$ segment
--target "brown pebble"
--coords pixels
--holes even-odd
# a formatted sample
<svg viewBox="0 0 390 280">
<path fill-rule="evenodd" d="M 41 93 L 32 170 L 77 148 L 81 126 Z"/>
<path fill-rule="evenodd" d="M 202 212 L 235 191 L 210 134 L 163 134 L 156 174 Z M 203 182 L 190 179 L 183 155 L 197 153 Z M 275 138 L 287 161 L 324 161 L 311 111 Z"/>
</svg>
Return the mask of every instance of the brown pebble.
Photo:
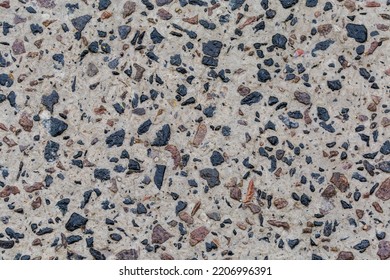
<svg viewBox="0 0 390 280">
<path fill-rule="evenodd" d="M 143 76 L 145 69 L 145 68 L 136 63 L 133 64 L 136 70 L 135 77 L 134 75 L 134 80 L 137 80 L 135 81 L 140 82 Z"/>
<path fill-rule="evenodd" d="M 309 105 L 311 102 L 311 97 L 308 93 L 304 92 L 296 91 L 295 90 L 294 95 L 297 101 L 305 105 Z"/>
<path fill-rule="evenodd" d="M 308 107 L 304 112 L 304 118 L 305 124 L 311 124 L 312 122 L 312 118 L 311 120 L 310 116 L 309 112 L 310 114 L 310 110 Z"/>
<path fill-rule="evenodd" d="M 237 88 L 237 92 L 242 96 L 247 96 L 250 92 L 250 88 L 242 85 L 241 85 Z"/>
<path fill-rule="evenodd" d="M 4 143 L 6 143 L 9 147 L 13 147 L 17 145 L 17 143 L 13 140 L 9 138 L 6 136 L 4 136 L 3 139 Z"/>
<path fill-rule="evenodd" d="M 2 7 L 6 9 L 10 8 L 10 1 L 8 0 L 6 0 L 0 3 L 0 7 Z"/>
<path fill-rule="evenodd" d="M 373 206 L 375 210 L 379 213 L 383 213 L 383 210 L 379 203 L 375 201 L 375 202 L 372 203 Z"/>
<path fill-rule="evenodd" d="M 390 199 L 390 177 L 383 181 L 378 189 L 375 194 L 378 198 L 384 201 L 386 201 Z"/>
<path fill-rule="evenodd" d="M 100 18 L 103 19 L 107 19 L 111 17 L 112 16 L 112 12 L 106 11 L 105 11 L 101 14 Z"/>
<path fill-rule="evenodd" d="M 238 201 L 241 201 L 242 195 L 241 189 L 238 187 L 234 187 L 230 188 L 230 196 L 233 200 L 234 199 Z"/>
<path fill-rule="evenodd" d="M 281 227 L 286 230 L 289 230 L 290 227 L 288 223 L 286 222 L 279 221 L 275 220 L 268 220 L 267 223 L 273 226 L 280 227 Z"/>
<path fill-rule="evenodd" d="M 182 19 L 183 21 L 194 25 L 197 24 L 198 24 L 198 15 L 195 15 L 195 16 L 188 18 L 184 18 Z"/>
<path fill-rule="evenodd" d="M 352 252 L 348 251 L 341 251 L 338 255 L 337 260 L 354 260 L 354 256 Z"/>
<path fill-rule="evenodd" d="M 165 253 L 161 253 L 160 258 L 162 260 L 174 260 L 174 257 L 169 254 L 164 252 Z"/>
<path fill-rule="evenodd" d="M 381 4 L 375 1 L 369 1 L 367 2 L 366 3 L 366 7 L 380 7 L 381 5 Z"/>
<path fill-rule="evenodd" d="M 282 198 L 278 198 L 273 201 L 274 206 L 278 209 L 282 209 L 286 207 L 288 205 L 288 201 L 286 199 Z"/>
<path fill-rule="evenodd" d="M 338 172 L 334 172 L 332 175 L 332 178 L 329 180 L 342 192 L 347 192 L 345 191 L 349 188 L 349 184 L 348 180 L 344 174 Z"/>
<path fill-rule="evenodd" d="M 191 212 L 191 216 L 194 216 L 198 210 L 199 210 L 201 205 L 201 201 L 197 201 L 193 208 Z"/>
<path fill-rule="evenodd" d="M 209 231 L 205 226 L 202 226 L 194 230 L 190 233 L 190 241 L 189 241 L 191 246 L 194 246 L 205 239 L 206 236 L 208 235 Z"/>
<path fill-rule="evenodd" d="M 42 201 L 41 197 L 37 197 L 32 203 L 31 205 L 33 209 L 34 210 L 40 207 L 42 203 Z"/>
<path fill-rule="evenodd" d="M 246 203 L 245 205 L 244 203 L 243 209 L 248 208 L 250 209 L 253 214 L 257 214 L 261 212 L 261 209 L 259 205 L 254 203 Z"/>
<path fill-rule="evenodd" d="M 359 219 L 361 219 L 364 215 L 364 211 L 360 209 L 356 209 L 356 214 Z"/>
<path fill-rule="evenodd" d="M 379 243 L 378 247 L 378 251 L 377 254 L 381 260 L 385 260 L 389 258 L 390 258 L 390 241 L 381 240 Z"/>
<path fill-rule="evenodd" d="M 174 236 L 167 231 L 159 224 L 158 224 L 153 228 L 152 235 L 152 243 L 162 244 L 170 238 Z"/>
<path fill-rule="evenodd" d="M 39 238 L 37 238 L 33 240 L 32 245 L 33 246 L 37 246 L 42 245 L 41 239 Z"/>
<path fill-rule="evenodd" d="M 356 5 L 355 0 L 348 0 L 344 1 L 344 6 L 351 12 L 352 12 L 356 9 Z"/>
<path fill-rule="evenodd" d="M 168 20 L 172 18 L 172 14 L 168 12 L 168 11 L 163 8 L 159 8 L 161 9 L 158 9 L 157 15 L 162 19 L 164 20 Z"/>
<path fill-rule="evenodd" d="M 320 35 L 325 36 L 331 32 L 333 27 L 332 28 L 332 24 L 321 24 L 323 25 L 319 25 L 318 28 L 317 28 Z"/>
<path fill-rule="evenodd" d="M 204 123 L 200 123 L 198 126 L 198 127 L 193 140 L 193 145 L 196 147 L 198 147 L 203 141 L 205 137 L 207 132 L 207 128 L 205 124 Z"/>
<path fill-rule="evenodd" d="M 381 125 L 384 127 L 386 127 L 390 125 L 390 118 L 384 117 L 383 117 L 381 121 Z"/>
<path fill-rule="evenodd" d="M 35 191 L 40 190 L 44 187 L 44 184 L 41 182 L 35 182 L 33 185 L 29 186 L 24 186 L 24 190 L 29 193 L 31 193 Z"/>
<path fill-rule="evenodd" d="M 165 150 L 171 153 L 171 156 L 174 162 L 173 170 L 174 170 L 180 165 L 181 161 L 181 157 L 180 152 L 176 146 L 169 144 L 165 147 Z"/>
<path fill-rule="evenodd" d="M 24 43 L 22 40 L 18 39 L 16 39 L 12 45 L 12 49 L 14 54 L 17 55 L 18 55 L 22 54 L 26 52 L 25 48 Z"/>
<path fill-rule="evenodd" d="M 25 131 L 30 132 L 33 126 L 33 121 L 31 120 L 27 114 L 28 113 L 23 112 L 21 115 L 20 120 L 19 118 L 19 123 Z"/>
<path fill-rule="evenodd" d="M 116 254 L 115 256 L 117 260 L 137 260 L 139 256 L 137 250 L 133 249 L 129 249 L 129 250 L 124 249 Z"/>
<path fill-rule="evenodd" d="M 11 194 L 15 195 L 20 193 L 20 191 L 18 187 L 14 186 L 11 186 L 7 185 L 1 189 L 0 194 L 0 198 L 4 198 L 10 196 Z"/>
<path fill-rule="evenodd" d="M 237 222 L 236 224 L 238 228 L 240 228 L 242 230 L 246 230 L 247 228 L 246 224 L 242 222 Z"/>
<path fill-rule="evenodd" d="M 331 198 L 336 195 L 337 192 L 335 187 L 332 185 L 328 185 L 325 189 L 321 194 L 321 196 L 329 199 L 330 198 Z"/>
<path fill-rule="evenodd" d="M 125 2 L 123 6 L 123 10 L 122 14 L 123 18 L 125 18 L 129 16 L 133 13 L 134 13 L 134 12 L 136 8 L 136 3 L 132 1 L 129 1 Z"/>
<path fill-rule="evenodd" d="M 193 224 L 194 222 L 194 220 L 192 216 L 188 213 L 184 211 L 181 211 L 179 214 L 179 218 L 188 224 Z"/>
</svg>

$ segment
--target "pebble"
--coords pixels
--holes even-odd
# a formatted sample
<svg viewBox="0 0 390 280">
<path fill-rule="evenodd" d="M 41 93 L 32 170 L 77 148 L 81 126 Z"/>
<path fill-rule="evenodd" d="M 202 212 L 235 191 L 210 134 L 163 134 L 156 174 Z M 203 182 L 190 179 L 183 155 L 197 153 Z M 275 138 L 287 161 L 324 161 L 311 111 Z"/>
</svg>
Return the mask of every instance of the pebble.
<svg viewBox="0 0 390 280">
<path fill-rule="evenodd" d="M 73 231 L 80 228 L 85 226 L 88 221 L 88 219 L 84 217 L 79 214 L 74 212 L 71 215 L 65 226 L 65 228 L 69 231 Z"/>
</svg>

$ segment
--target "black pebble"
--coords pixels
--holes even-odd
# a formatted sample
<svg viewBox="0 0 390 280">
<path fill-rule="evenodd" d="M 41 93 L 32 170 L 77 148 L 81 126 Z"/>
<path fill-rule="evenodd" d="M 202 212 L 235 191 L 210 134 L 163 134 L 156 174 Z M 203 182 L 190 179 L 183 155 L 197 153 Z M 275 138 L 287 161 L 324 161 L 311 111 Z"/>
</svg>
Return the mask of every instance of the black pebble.
<svg viewBox="0 0 390 280">
<path fill-rule="evenodd" d="M 257 77 L 258 81 L 265 83 L 266 82 L 269 80 L 271 80 L 271 76 L 269 72 L 265 69 L 260 69 L 257 74 Z"/>
<path fill-rule="evenodd" d="M 158 146 L 158 147 L 167 145 L 170 139 L 171 133 L 169 124 L 165 124 L 165 126 L 164 124 L 161 130 L 160 130 L 156 133 L 156 137 L 152 143 L 151 145 L 154 146 Z"/>
<path fill-rule="evenodd" d="M 183 201 L 178 201 L 175 211 L 176 211 L 176 215 L 180 212 L 182 211 L 187 207 L 188 203 Z"/>
<path fill-rule="evenodd" d="M 43 122 L 49 126 L 49 134 L 54 137 L 61 135 L 68 127 L 68 125 L 64 122 L 63 121 L 53 117 L 52 117 L 48 120 L 47 120 Z"/>
<path fill-rule="evenodd" d="M 157 188 L 160 190 L 163 184 L 164 176 L 166 168 L 166 166 L 165 165 L 161 165 L 157 164 L 156 167 L 156 169 L 154 177 L 154 182 Z"/>
<path fill-rule="evenodd" d="M 288 243 L 289 247 L 292 249 L 293 249 L 300 243 L 299 239 L 294 239 L 290 240 L 289 238 Z"/>
<path fill-rule="evenodd" d="M 59 99 L 59 95 L 58 94 L 54 89 L 50 95 L 43 95 L 41 99 L 41 104 L 45 106 L 47 110 L 53 113 L 53 108 L 56 103 L 58 103 Z"/>
<path fill-rule="evenodd" d="M 351 38 L 355 39 L 356 42 L 363 43 L 367 41 L 367 30 L 365 26 L 365 25 L 354 24 L 352 23 L 348 23 L 346 26 L 347 32 L 347 36 Z"/>
<path fill-rule="evenodd" d="M 46 145 L 44 151 L 44 157 L 46 161 L 51 162 L 55 161 L 58 157 L 58 155 L 57 153 L 59 150 L 60 145 L 57 143 L 53 141 L 49 140 Z"/>
<path fill-rule="evenodd" d="M 223 163 L 224 162 L 224 158 L 221 153 L 217 151 L 213 151 L 212 156 L 211 154 L 210 160 L 213 166 L 217 166 Z"/>
<path fill-rule="evenodd" d="M 94 170 L 94 176 L 97 180 L 98 179 L 102 181 L 105 181 L 110 180 L 111 176 L 110 178 L 110 170 L 103 168 L 100 169 L 98 168 Z"/>
<path fill-rule="evenodd" d="M 317 115 L 320 120 L 327 121 L 331 118 L 330 117 L 326 108 L 322 107 L 317 107 Z"/>
<path fill-rule="evenodd" d="M 120 147 L 123 144 L 125 136 L 125 132 L 122 128 L 121 130 L 115 132 L 108 136 L 105 141 L 109 148 L 113 147 L 114 146 Z"/>
<path fill-rule="evenodd" d="M 277 47 L 282 49 L 286 49 L 287 38 L 284 35 L 277 33 L 276 34 L 272 36 L 272 44 Z"/>
<path fill-rule="evenodd" d="M 247 105 L 251 106 L 253 104 L 260 102 L 263 97 L 263 95 L 259 92 L 255 91 L 244 97 L 241 101 L 241 105 Z"/>
<path fill-rule="evenodd" d="M 340 90 L 342 88 L 342 84 L 341 84 L 340 80 L 329 80 L 331 81 L 327 81 L 327 86 L 333 91 Z"/>
<path fill-rule="evenodd" d="M 218 170 L 214 168 L 205 168 L 201 170 L 200 171 L 200 177 L 205 180 L 206 180 L 208 185 L 210 188 L 220 185 L 219 174 Z"/>
<path fill-rule="evenodd" d="M 366 249 L 367 248 L 371 245 L 370 244 L 369 240 L 363 239 L 365 240 L 363 240 L 359 243 L 352 247 L 356 250 L 359 250 L 360 253 L 363 253 Z"/>
<path fill-rule="evenodd" d="M 88 15 L 85 15 L 78 17 L 71 20 L 72 23 L 76 30 L 80 32 L 83 31 L 83 30 L 88 22 L 91 20 L 92 16 Z"/>
<path fill-rule="evenodd" d="M 85 226 L 88 221 L 88 219 L 84 217 L 79 214 L 74 212 L 69 219 L 66 224 L 65 227 L 68 231 L 73 231 L 83 226 Z"/>
<path fill-rule="evenodd" d="M 147 210 L 145 206 L 143 205 L 145 204 L 139 203 L 137 205 L 137 214 L 146 214 L 147 212 Z"/>
</svg>

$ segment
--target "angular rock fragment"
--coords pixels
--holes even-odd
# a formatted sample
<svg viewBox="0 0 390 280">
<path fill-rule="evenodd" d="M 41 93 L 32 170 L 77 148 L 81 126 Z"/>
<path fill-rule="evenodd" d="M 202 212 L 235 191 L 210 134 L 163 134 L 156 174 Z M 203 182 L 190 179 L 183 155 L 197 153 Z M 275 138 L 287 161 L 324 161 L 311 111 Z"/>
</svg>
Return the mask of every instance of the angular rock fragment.
<svg viewBox="0 0 390 280">
<path fill-rule="evenodd" d="M 74 212 L 70 217 L 65 226 L 65 228 L 69 231 L 73 231 L 80 228 L 85 226 L 88 221 L 88 219 L 84 217 L 79 214 Z"/>
<path fill-rule="evenodd" d="M 200 170 L 199 175 L 200 173 L 200 177 L 207 181 L 208 186 L 212 188 L 213 187 L 220 185 L 219 174 L 218 170 L 214 168 L 203 168 L 205 169 Z"/>
<path fill-rule="evenodd" d="M 166 230 L 159 224 L 158 224 L 153 228 L 152 235 L 152 243 L 155 244 L 162 244 L 168 240 L 170 238 L 174 236 L 171 234 Z"/>
<path fill-rule="evenodd" d="M 208 235 L 209 231 L 205 226 L 203 226 L 193 230 L 190 234 L 190 245 L 193 246 L 194 246 L 205 239 L 206 236 Z"/>
<path fill-rule="evenodd" d="M 331 177 L 330 182 L 331 182 L 342 192 L 346 192 L 349 187 L 349 183 L 347 177 L 343 174 L 338 172 L 334 172 Z"/>
<path fill-rule="evenodd" d="M 378 189 L 375 194 L 378 198 L 384 201 L 386 201 L 390 199 L 390 177 L 383 181 Z"/>
</svg>

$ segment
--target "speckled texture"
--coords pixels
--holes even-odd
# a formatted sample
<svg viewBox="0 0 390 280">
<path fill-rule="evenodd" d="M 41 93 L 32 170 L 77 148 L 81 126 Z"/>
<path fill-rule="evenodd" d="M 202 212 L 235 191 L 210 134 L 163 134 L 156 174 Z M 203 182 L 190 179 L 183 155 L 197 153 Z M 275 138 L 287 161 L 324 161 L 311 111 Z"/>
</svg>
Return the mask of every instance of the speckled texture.
<svg viewBox="0 0 390 280">
<path fill-rule="evenodd" d="M 0 111 L 0 259 L 386 259 L 390 257 L 389 235 L 390 199 L 390 140 L 389 126 L 390 64 L 389 51 L 390 1 L 231 0 L 227 1 L 173 0 L 94 1 L 24 0 L 0 0 Z"/>
</svg>

